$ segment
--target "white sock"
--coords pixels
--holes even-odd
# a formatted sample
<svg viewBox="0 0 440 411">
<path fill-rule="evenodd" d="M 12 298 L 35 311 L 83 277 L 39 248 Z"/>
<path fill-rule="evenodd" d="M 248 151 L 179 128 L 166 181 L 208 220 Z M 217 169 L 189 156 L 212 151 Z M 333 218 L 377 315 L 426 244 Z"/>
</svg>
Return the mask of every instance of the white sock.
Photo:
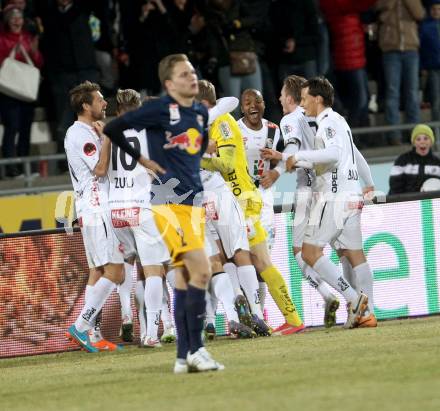
<svg viewBox="0 0 440 411">
<path fill-rule="evenodd" d="M 358 292 L 360 291 L 357 283 L 356 278 L 353 272 L 353 269 L 348 259 L 344 256 L 340 257 L 340 262 L 342 266 L 344 276 L 353 288 Z"/>
<path fill-rule="evenodd" d="M 169 294 L 166 282 L 163 282 L 163 294 L 161 312 L 161 319 L 165 330 L 172 327 L 173 325 L 172 318 L 168 302 L 169 302 Z"/>
<path fill-rule="evenodd" d="M 171 270 L 166 274 L 166 278 L 170 285 L 173 289 L 174 291 L 176 283 L 175 280 L 175 269 Z"/>
<path fill-rule="evenodd" d="M 267 291 L 267 285 L 264 281 L 260 281 L 259 284 L 259 292 L 260 306 L 263 313 L 264 313 L 265 302 Z"/>
<path fill-rule="evenodd" d="M 118 289 L 121 306 L 121 315 L 122 319 L 126 318 L 128 317 L 131 321 L 133 317 L 131 307 L 131 292 L 133 285 L 133 265 L 124 262 L 125 278 L 123 283 L 119 285 Z"/>
<path fill-rule="evenodd" d="M 360 292 L 362 292 L 368 296 L 368 312 L 374 313 L 373 276 L 371 268 L 368 262 L 365 262 L 353 268 L 353 273 Z"/>
<path fill-rule="evenodd" d="M 295 257 L 304 277 L 307 281 L 311 287 L 316 289 L 325 301 L 333 300 L 335 297 L 328 286 L 321 278 L 318 273 L 315 272 L 312 267 L 306 264 L 302 258 L 301 252 L 298 252 Z"/>
<path fill-rule="evenodd" d="M 155 339 L 159 338 L 158 337 L 158 330 L 160 319 L 160 311 L 162 303 L 163 291 L 162 278 L 158 276 L 151 276 L 146 279 L 145 284 L 145 300 L 147 319 L 147 335 Z"/>
<path fill-rule="evenodd" d="M 252 313 L 256 315 L 261 319 L 263 319 L 263 314 L 260 306 L 259 293 L 259 285 L 256 272 L 255 267 L 251 265 L 237 267 L 237 275 L 241 286 L 244 292 L 249 304 Z"/>
<path fill-rule="evenodd" d="M 343 295 L 347 302 L 351 302 L 352 304 L 356 304 L 358 297 L 358 293 L 352 288 L 348 282 L 344 277 L 339 271 L 337 266 L 331 262 L 329 258 L 325 256 L 321 256 L 316 262 L 313 268 L 319 275 L 319 276 L 334 288 Z"/>
<path fill-rule="evenodd" d="M 242 295 L 243 295 L 243 293 L 240 287 L 240 283 L 237 274 L 237 268 L 235 264 L 233 263 L 228 262 L 223 265 L 224 271 L 229 275 L 232 285 L 234 293 L 235 296 Z"/>
<path fill-rule="evenodd" d="M 88 300 L 85 304 L 82 310 L 75 323 L 75 326 L 79 332 L 84 332 L 92 328 L 97 314 L 98 314 L 105 302 L 108 298 L 116 285 L 113 282 L 102 276 L 93 287 L 93 292 L 90 292 L 87 299 Z"/>
<path fill-rule="evenodd" d="M 210 292 L 206 291 L 205 297 L 206 303 L 206 323 L 212 323 L 215 327 L 216 307 L 214 307 L 213 300 L 214 300 Z"/>
<path fill-rule="evenodd" d="M 138 317 L 140 329 L 140 337 L 146 336 L 146 326 L 145 303 L 144 297 L 145 289 L 145 282 L 142 280 L 137 280 L 135 287 L 135 298 L 136 306 L 138 313 Z"/>
<path fill-rule="evenodd" d="M 85 303 L 86 305 L 89 300 L 91 295 L 92 295 L 93 291 L 93 285 L 86 285 L 85 296 Z M 96 316 L 93 320 L 93 321 L 90 322 L 92 327 L 94 327 L 96 323 Z"/>
<path fill-rule="evenodd" d="M 221 302 L 225 310 L 228 321 L 234 321 L 239 322 L 238 314 L 235 309 L 234 303 L 235 297 L 230 279 L 227 273 L 220 273 L 213 276 L 211 280 L 213 290 L 215 295 Z"/>
</svg>

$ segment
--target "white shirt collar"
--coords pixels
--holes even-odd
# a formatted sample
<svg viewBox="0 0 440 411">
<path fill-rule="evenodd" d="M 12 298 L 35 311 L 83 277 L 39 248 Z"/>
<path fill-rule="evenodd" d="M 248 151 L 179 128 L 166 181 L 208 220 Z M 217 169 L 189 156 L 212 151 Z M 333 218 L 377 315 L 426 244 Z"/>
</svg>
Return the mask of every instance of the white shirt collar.
<svg viewBox="0 0 440 411">
<path fill-rule="evenodd" d="M 325 117 L 331 112 L 333 111 L 331 107 L 329 107 L 324 110 L 316 117 L 316 121 L 319 126 L 320 123 L 323 119 Z"/>
</svg>

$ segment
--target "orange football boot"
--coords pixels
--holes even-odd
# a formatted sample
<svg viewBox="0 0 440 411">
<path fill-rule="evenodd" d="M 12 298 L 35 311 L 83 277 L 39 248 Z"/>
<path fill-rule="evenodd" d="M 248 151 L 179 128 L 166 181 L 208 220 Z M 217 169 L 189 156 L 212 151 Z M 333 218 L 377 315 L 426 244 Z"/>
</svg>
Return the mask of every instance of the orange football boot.
<svg viewBox="0 0 440 411">
<path fill-rule="evenodd" d="M 284 324 L 274 330 L 273 329 L 272 335 L 276 336 L 283 335 L 288 335 L 301 332 L 305 329 L 305 325 L 303 324 L 296 326 L 286 323 L 284 323 Z"/>
<path fill-rule="evenodd" d="M 370 313 L 369 315 L 361 317 L 361 318 L 358 325 L 359 328 L 370 328 L 377 327 L 377 320 L 374 314 Z"/>
<path fill-rule="evenodd" d="M 104 339 L 102 339 L 96 342 L 91 342 L 91 345 L 98 349 L 100 351 L 117 351 L 122 349 L 122 346 L 118 345 Z"/>
</svg>

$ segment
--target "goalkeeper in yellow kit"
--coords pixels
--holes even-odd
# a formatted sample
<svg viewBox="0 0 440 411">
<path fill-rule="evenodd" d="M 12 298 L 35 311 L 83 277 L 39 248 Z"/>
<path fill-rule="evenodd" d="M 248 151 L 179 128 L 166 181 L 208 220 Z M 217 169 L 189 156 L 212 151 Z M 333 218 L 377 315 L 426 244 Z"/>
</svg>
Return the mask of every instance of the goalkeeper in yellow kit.
<svg viewBox="0 0 440 411">
<path fill-rule="evenodd" d="M 201 167 L 211 171 L 219 171 L 240 203 L 245 215 L 252 262 L 257 271 L 266 283 L 273 299 L 285 318 L 285 323 L 273 331 L 274 334 L 288 335 L 300 331 L 305 328 L 290 297 L 287 285 L 279 270 L 272 263 L 266 242 L 266 233 L 260 221 L 260 216 L 263 203 L 260 193 L 254 184 L 248 172 L 245 148 L 240 130 L 234 118 L 229 113 L 218 116 L 209 128 L 209 140 L 214 140 L 217 146 L 217 157 L 207 158 L 202 158 Z M 199 83 L 199 91 L 198 100 L 211 107 L 215 104 L 216 98 L 214 85 L 202 79 Z"/>
</svg>

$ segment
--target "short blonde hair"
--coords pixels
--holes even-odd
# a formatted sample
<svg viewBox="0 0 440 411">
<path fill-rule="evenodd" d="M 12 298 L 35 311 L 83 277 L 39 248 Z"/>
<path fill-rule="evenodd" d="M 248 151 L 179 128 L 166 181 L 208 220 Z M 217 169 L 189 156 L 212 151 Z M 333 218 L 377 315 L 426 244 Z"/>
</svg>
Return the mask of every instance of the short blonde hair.
<svg viewBox="0 0 440 411">
<path fill-rule="evenodd" d="M 136 90 L 130 89 L 118 89 L 116 94 L 117 112 L 126 111 L 130 109 L 140 107 L 141 103 L 141 98 L 140 94 Z"/>
<path fill-rule="evenodd" d="M 158 74 L 161 84 L 165 89 L 165 81 L 171 79 L 175 65 L 180 62 L 189 62 L 188 57 L 184 54 L 172 54 L 165 57 L 160 61 L 158 69 Z"/>
<path fill-rule="evenodd" d="M 207 80 L 199 80 L 198 83 L 199 91 L 196 97 L 196 100 L 200 101 L 204 100 L 208 101 L 209 104 L 214 105 L 216 104 L 216 94 L 215 87 L 212 83 Z"/>
</svg>

